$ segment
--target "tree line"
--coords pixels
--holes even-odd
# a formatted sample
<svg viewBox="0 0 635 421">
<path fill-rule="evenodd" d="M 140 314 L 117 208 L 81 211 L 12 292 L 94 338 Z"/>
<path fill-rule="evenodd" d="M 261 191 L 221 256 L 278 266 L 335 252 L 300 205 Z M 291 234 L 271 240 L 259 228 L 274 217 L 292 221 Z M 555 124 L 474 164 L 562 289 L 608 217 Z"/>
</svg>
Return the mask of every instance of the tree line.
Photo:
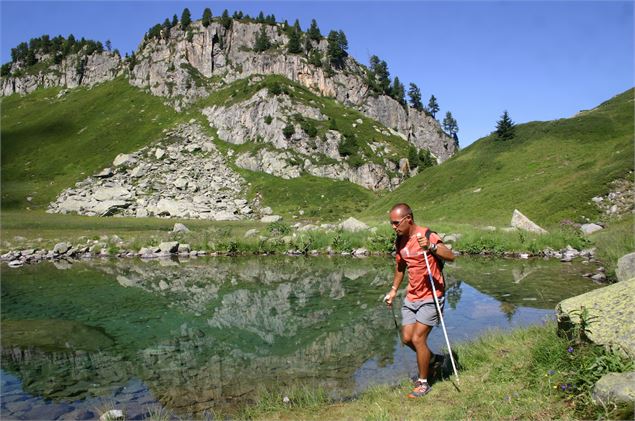
<svg viewBox="0 0 635 421">
<path fill-rule="evenodd" d="M 53 63 L 58 64 L 69 55 L 81 52 L 85 55 L 90 55 L 96 52 L 101 54 L 104 50 L 104 46 L 100 41 L 88 40 L 82 37 L 79 41 L 71 34 L 66 38 L 60 35 L 52 38 L 46 34 L 39 37 L 30 39 L 29 42 L 23 42 L 11 49 L 11 61 L 2 65 L 1 76 L 9 76 L 12 63 L 22 63 L 26 68 L 36 65 L 42 58 L 42 56 L 48 56 Z M 106 42 L 106 49 L 111 52 L 111 43 L 108 39 Z M 118 50 L 114 50 L 115 54 L 119 54 Z"/>
</svg>

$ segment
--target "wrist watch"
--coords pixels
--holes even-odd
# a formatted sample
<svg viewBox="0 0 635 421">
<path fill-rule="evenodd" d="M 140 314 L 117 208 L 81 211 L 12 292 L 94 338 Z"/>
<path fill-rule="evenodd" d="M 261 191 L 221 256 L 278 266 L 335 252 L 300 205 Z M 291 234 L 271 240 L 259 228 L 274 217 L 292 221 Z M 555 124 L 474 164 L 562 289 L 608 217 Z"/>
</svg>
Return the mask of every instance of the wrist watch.
<svg viewBox="0 0 635 421">
<path fill-rule="evenodd" d="M 432 252 L 436 252 L 437 248 L 437 245 L 438 244 L 434 243 L 430 245 L 429 248 Z"/>
</svg>

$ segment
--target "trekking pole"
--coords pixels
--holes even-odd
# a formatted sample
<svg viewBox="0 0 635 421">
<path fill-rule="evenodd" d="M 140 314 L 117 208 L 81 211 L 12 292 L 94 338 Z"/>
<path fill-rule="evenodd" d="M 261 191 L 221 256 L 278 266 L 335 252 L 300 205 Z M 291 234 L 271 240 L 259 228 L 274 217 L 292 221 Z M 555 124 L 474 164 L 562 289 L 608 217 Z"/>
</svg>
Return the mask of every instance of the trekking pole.
<svg viewBox="0 0 635 421">
<path fill-rule="evenodd" d="M 398 324 L 397 317 L 394 310 L 394 305 L 391 305 L 394 303 L 391 303 L 390 307 L 391 309 L 392 316 L 399 340 L 399 342 L 402 348 L 404 346 L 403 341 L 401 337 L 401 332 Z M 386 302 L 388 298 L 388 295 L 386 295 L 382 301 Z"/>
<path fill-rule="evenodd" d="M 428 272 L 429 276 L 430 283 L 432 287 L 434 301 L 440 318 L 443 332 L 448 349 L 453 370 L 456 377 L 457 383 L 459 383 L 459 378 L 455 363 L 451 349 L 450 344 L 445 325 L 444 320 L 437 297 L 436 290 L 433 278 L 431 272 L 427 256 L 427 251 L 424 250 L 424 258 Z M 417 232 L 417 238 L 421 238 L 421 234 Z"/>
</svg>

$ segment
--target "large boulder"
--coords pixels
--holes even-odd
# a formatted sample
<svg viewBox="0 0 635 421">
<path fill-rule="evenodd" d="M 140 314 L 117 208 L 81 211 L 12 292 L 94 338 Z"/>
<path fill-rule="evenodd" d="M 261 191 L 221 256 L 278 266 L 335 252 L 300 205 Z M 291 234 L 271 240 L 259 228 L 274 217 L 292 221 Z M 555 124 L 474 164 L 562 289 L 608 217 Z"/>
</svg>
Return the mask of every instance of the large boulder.
<svg viewBox="0 0 635 421">
<path fill-rule="evenodd" d="M 585 325 L 586 329 L 584 333 L 587 339 L 597 344 L 610 347 L 621 352 L 631 358 L 635 358 L 635 300 L 635 279 L 631 279 L 564 300 L 557 305 L 556 310 L 559 330 L 569 334 L 582 324 L 581 314 L 587 312 Z"/>
<path fill-rule="evenodd" d="M 511 225 L 512 227 L 526 231 L 541 234 L 545 234 L 548 232 L 536 224 L 516 209 L 515 209 L 512 216 Z"/>
<path fill-rule="evenodd" d="M 635 252 L 622 256 L 618 261 L 617 265 L 616 274 L 618 281 L 626 281 L 635 278 Z"/>
<path fill-rule="evenodd" d="M 597 405 L 605 405 L 610 402 L 615 403 L 631 403 L 635 402 L 635 372 L 629 372 L 625 373 L 609 373 L 601 377 L 599 381 L 595 385 L 592 396 Z"/>
<path fill-rule="evenodd" d="M 352 217 L 349 217 L 349 218 L 342 222 L 339 226 L 342 230 L 352 232 L 358 231 L 365 230 L 369 228 L 368 225 Z"/>
</svg>

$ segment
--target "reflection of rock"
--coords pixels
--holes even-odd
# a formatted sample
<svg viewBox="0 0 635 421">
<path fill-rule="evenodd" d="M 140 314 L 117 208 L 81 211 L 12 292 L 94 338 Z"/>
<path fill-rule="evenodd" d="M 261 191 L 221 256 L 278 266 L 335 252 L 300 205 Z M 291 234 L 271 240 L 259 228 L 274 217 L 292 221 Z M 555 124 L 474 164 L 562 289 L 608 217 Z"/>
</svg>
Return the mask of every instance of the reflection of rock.
<svg viewBox="0 0 635 421">
<path fill-rule="evenodd" d="M 574 297 L 564 300 L 558 304 L 556 309 L 558 320 L 559 329 L 570 333 L 575 325 L 580 325 L 582 313 L 587 312 L 585 324 L 587 328 L 584 333 L 587 338 L 597 344 L 613 347 L 627 355 L 631 358 L 635 358 L 635 313 L 635 278 L 605 287 Z"/>
<path fill-rule="evenodd" d="M 513 268 L 512 270 L 512 274 L 514 279 L 514 283 L 518 284 L 519 283 L 528 276 L 532 273 L 533 273 L 535 269 L 530 269 L 524 266 L 523 266 L 519 268 Z"/>
<path fill-rule="evenodd" d="M 19 347 L 35 347 L 45 350 L 65 350 L 72 349 L 88 351 L 103 349 L 112 346 L 113 342 L 102 330 L 73 321 L 61 320 L 4 320 L 1 322 L 2 342 L 2 348 Z"/>
</svg>

